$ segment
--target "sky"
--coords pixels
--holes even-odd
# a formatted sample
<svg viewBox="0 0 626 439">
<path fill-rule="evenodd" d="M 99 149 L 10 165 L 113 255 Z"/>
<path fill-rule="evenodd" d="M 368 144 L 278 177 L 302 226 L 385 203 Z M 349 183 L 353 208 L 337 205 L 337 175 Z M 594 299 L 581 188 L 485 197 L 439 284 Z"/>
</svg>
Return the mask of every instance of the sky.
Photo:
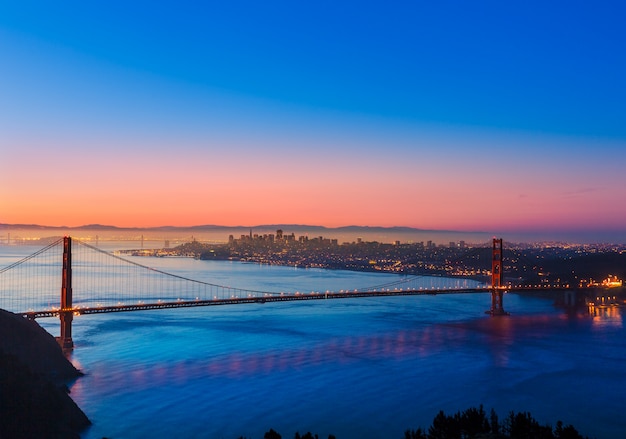
<svg viewBox="0 0 626 439">
<path fill-rule="evenodd" d="M 626 46 L 626 5 L 619 1 L 487 2 L 417 1 L 390 2 L 246 2 L 71 2 L 0 2 L 0 223 L 69 226 L 104 224 L 126 227 L 217 225 L 306 224 L 333 227 L 353 225 L 509 233 L 527 232 L 596 234 L 626 242 Z"/>
</svg>

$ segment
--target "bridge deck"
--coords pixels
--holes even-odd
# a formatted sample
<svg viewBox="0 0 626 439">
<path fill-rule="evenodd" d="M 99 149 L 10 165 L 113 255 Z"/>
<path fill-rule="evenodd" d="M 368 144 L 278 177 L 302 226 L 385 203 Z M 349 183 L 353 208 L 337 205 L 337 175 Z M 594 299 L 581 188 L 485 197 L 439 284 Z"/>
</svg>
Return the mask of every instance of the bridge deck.
<svg viewBox="0 0 626 439">
<path fill-rule="evenodd" d="M 31 319 L 59 316 L 61 312 L 72 312 L 77 315 L 135 311 L 176 308 L 254 303 L 280 302 L 302 300 L 321 300 L 389 296 L 435 295 L 446 294 L 486 293 L 492 290 L 487 287 L 478 288 L 415 290 L 367 291 L 312 293 L 280 294 L 239 298 L 216 299 L 206 300 L 180 300 L 169 302 L 126 304 L 92 307 L 82 307 L 78 306 L 67 309 L 55 309 L 24 312 L 20 314 Z"/>
</svg>

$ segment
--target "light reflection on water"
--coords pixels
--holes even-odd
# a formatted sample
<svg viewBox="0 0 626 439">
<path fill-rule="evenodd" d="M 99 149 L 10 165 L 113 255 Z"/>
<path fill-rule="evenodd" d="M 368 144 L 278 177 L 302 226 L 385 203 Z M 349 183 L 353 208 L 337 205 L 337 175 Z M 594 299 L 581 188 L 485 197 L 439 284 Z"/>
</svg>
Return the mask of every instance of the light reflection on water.
<svg viewBox="0 0 626 439">
<path fill-rule="evenodd" d="M 214 309 L 131 314 L 97 321 L 80 318 L 76 331 L 77 347 L 74 355 L 88 375 L 74 382 L 71 394 L 96 422 L 85 437 L 126 437 L 130 431 L 139 436 L 164 437 L 175 434 L 187 437 L 260 437 L 271 427 L 288 437 L 297 430 L 336 434 L 338 438 L 369 437 L 401 437 L 403 429 L 429 425 L 440 408 L 452 412 L 483 403 L 505 416 L 510 410 L 529 411 L 542 422 L 572 422 L 582 433 L 601 438 L 618 436 L 626 427 L 620 416 L 626 384 L 622 371 L 626 353 L 623 329 L 611 325 L 597 332 L 593 316 L 556 310 L 549 301 L 507 294 L 505 304 L 516 313 L 504 319 L 482 316 L 489 295 L 348 300 L 336 303 L 261 305 Z"/>
<path fill-rule="evenodd" d="M 589 312 L 593 317 L 593 323 L 594 327 L 601 328 L 609 326 L 619 328 L 623 328 L 623 320 L 621 308 L 617 305 L 603 306 L 597 306 L 589 305 Z"/>
</svg>

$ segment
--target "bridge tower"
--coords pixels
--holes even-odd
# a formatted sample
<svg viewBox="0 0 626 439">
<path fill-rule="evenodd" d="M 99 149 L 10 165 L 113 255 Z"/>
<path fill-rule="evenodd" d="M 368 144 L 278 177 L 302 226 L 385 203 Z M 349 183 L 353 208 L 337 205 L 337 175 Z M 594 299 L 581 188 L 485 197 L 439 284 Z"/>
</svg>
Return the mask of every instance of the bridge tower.
<svg viewBox="0 0 626 439">
<path fill-rule="evenodd" d="M 63 242 L 63 256 L 62 279 L 61 299 L 59 316 L 60 320 L 60 336 L 57 340 L 63 349 L 73 349 L 72 330 L 73 311 L 67 311 L 72 309 L 72 284 L 71 237 L 65 236 Z"/>
<path fill-rule="evenodd" d="M 503 308 L 503 248 L 503 244 L 502 239 L 493 238 L 492 257 L 492 269 L 491 302 L 491 308 L 489 312 L 492 316 L 507 315 Z"/>
</svg>

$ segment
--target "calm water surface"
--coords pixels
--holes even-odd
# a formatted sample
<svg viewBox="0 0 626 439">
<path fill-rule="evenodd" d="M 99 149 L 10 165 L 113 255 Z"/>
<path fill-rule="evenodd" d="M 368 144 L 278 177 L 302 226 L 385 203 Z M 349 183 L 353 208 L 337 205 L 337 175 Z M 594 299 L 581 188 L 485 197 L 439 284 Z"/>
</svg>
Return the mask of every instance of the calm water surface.
<svg viewBox="0 0 626 439">
<path fill-rule="evenodd" d="M 71 395 L 94 423 L 84 438 L 113 437 L 262 438 L 265 431 L 273 428 L 286 437 L 310 431 L 324 437 L 331 433 L 339 439 L 364 438 L 401 438 L 407 428 L 427 427 L 440 409 L 450 413 L 481 404 L 503 417 L 510 411 L 530 411 L 542 424 L 559 420 L 573 424 L 581 433 L 598 438 L 625 437 L 626 423 L 622 416 L 626 395 L 626 333 L 619 308 L 610 308 L 595 316 L 556 309 L 550 300 L 507 294 L 504 303 L 511 317 L 493 319 L 484 314 L 490 303 L 489 294 L 467 295 L 381 298 L 258 304 L 83 316 L 75 318 L 73 362 L 87 374 L 70 385 Z M 192 277 L 244 288 L 281 289 L 299 288 L 324 289 L 355 288 L 382 283 L 391 276 L 340 271 L 311 270 L 186 259 L 140 259 L 141 263 Z M 39 322 L 53 334 L 58 334 L 58 320 L 44 318 Z M 0 268 L 14 256 L 6 247 L 0 247 Z"/>
</svg>

